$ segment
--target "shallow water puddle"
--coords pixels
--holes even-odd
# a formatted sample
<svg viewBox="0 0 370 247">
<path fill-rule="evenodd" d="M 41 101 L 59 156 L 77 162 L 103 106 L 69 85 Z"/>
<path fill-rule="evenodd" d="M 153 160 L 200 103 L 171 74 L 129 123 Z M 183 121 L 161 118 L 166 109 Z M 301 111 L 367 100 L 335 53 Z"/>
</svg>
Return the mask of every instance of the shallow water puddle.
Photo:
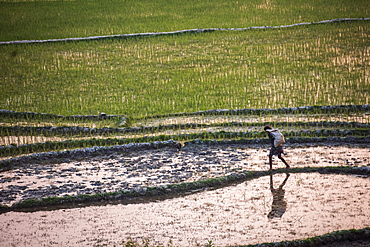
<svg viewBox="0 0 370 247">
<path fill-rule="evenodd" d="M 138 204 L 95 206 L 81 208 L 34 212 L 33 213 L 11 212 L 0 215 L 0 242 L 5 246 L 40 246 L 44 245 L 63 246 L 73 246 L 120 245 L 123 240 L 132 239 L 140 243 L 144 239 L 150 239 L 152 244 L 167 244 L 171 243 L 175 246 L 188 246 L 205 245 L 210 239 L 215 246 L 236 245 L 307 238 L 337 230 L 370 227 L 370 178 L 345 175 L 327 175 L 315 173 L 303 174 L 277 174 L 256 179 L 220 189 L 202 192 L 178 198 Z"/>
</svg>

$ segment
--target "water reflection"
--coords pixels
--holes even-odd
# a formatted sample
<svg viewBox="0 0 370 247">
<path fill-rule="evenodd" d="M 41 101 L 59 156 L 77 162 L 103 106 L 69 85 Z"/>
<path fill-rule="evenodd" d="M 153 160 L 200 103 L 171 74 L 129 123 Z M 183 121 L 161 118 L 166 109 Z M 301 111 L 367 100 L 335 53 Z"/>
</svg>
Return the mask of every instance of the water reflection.
<svg viewBox="0 0 370 247">
<path fill-rule="evenodd" d="M 264 176 L 226 187 L 184 195 L 174 195 L 174 198 L 160 198 L 149 201 L 128 201 L 115 204 L 111 202 L 99 205 L 80 207 L 76 203 L 74 208 L 64 208 L 52 211 L 20 212 L 8 212 L 0 215 L 0 246 L 49 246 L 52 242 L 56 246 L 122 246 L 122 241 L 129 238 L 138 243 L 150 238 L 150 246 L 203 246 L 210 240 L 217 246 L 234 246 L 299 239 L 304 239 L 334 231 L 348 229 L 370 227 L 370 192 L 370 178 L 366 177 L 332 174 L 315 173 L 305 173 L 275 174 L 274 177 Z M 281 205 L 280 201 L 285 199 L 287 208 L 280 211 L 284 213 L 282 218 L 268 218 L 267 214 L 271 211 L 271 203 Z M 274 188 L 272 181 L 274 178 L 275 188 L 271 193 L 270 186 Z M 286 192 L 284 196 L 283 188 Z"/>
<path fill-rule="evenodd" d="M 272 219 L 275 218 L 281 218 L 285 212 L 286 210 L 287 205 L 286 201 L 284 197 L 285 193 L 285 191 L 283 188 L 287 181 L 290 175 L 289 173 L 286 173 L 286 177 L 285 179 L 280 186 L 276 189 L 274 188 L 273 181 L 273 176 L 271 173 L 270 178 L 270 189 L 272 193 L 273 197 L 273 200 L 271 210 L 269 214 L 268 213 L 268 218 Z"/>
</svg>

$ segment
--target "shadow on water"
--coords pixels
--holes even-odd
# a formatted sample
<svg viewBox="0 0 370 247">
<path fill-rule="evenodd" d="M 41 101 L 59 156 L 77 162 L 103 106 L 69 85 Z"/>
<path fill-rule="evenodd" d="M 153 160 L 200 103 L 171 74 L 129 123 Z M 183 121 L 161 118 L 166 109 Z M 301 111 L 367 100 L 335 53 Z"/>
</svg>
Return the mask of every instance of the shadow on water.
<svg viewBox="0 0 370 247">
<path fill-rule="evenodd" d="M 286 173 L 286 177 L 285 179 L 277 189 L 274 188 L 273 181 L 273 174 L 270 174 L 270 189 L 272 193 L 273 197 L 273 200 L 270 213 L 268 214 L 268 218 L 281 218 L 285 212 L 287 207 L 287 203 L 285 199 L 284 200 L 285 191 L 283 188 L 287 181 L 290 175 L 289 173 Z"/>
</svg>

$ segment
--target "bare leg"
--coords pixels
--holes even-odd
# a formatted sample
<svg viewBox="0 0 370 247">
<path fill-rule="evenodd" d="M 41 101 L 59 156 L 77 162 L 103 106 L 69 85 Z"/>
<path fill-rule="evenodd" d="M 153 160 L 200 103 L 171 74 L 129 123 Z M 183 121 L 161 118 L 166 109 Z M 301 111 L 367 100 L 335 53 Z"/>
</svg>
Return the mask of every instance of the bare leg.
<svg viewBox="0 0 370 247">
<path fill-rule="evenodd" d="M 270 171 L 271 169 L 272 171 L 272 156 L 270 153 L 269 158 Z"/>
<path fill-rule="evenodd" d="M 283 157 L 282 157 L 280 153 L 278 156 L 279 159 L 283 161 L 283 162 L 286 166 L 286 168 L 290 168 L 290 167 Z"/>
</svg>

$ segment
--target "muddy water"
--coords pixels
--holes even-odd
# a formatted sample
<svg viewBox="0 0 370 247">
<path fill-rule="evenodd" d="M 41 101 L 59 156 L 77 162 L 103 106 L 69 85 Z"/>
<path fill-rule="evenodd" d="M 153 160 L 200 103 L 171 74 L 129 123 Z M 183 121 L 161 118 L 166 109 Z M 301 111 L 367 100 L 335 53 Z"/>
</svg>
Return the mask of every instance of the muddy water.
<svg viewBox="0 0 370 247">
<path fill-rule="evenodd" d="M 131 190 L 149 186 L 158 186 L 184 182 L 190 182 L 208 178 L 226 176 L 236 172 L 249 171 L 262 171 L 268 169 L 267 159 L 268 148 L 257 146 L 253 148 L 240 145 L 232 146 L 212 146 L 186 147 L 178 151 L 176 149 L 146 150 L 129 154 L 120 154 L 94 157 L 81 161 L 70 161 L 57 164 L 32 164 L 16 168 L 10 171 L 0 173 L 0 203 L 10 205 L 18 201 L 33 198 L 69 195 L 102 193 L 123 190 Z M 370 166 L 370 148 L 348 147 L 296 147 L 290 146 L 285 149 L 285 158 L 292 167 L 355 166 Z M 286 166 L 274 156 L 273 168 L 283 168 Z"/>
<path fill-rule="evenodd" d="M 82 208 L 35 212 L 31 213 L 11 212 L 0 215 L 0 242 L 2 246 L 109 246 L 118 245 L 124 240 L 131 239 L 140 243 L 144 239 L 150 239 L 152 244 L 159 244 L 179 246 L 203 246 L 210 240 L 217 246 L 236 245 L 307 238 L 337 230 L 370 227 L 370 179 L 366 177 L 343 175 L 301 174 L 277 174 L 256 179 L 220 189 L 207 191 L 173 199 L 138 204 L 94 206 Z"/>
</svg>

